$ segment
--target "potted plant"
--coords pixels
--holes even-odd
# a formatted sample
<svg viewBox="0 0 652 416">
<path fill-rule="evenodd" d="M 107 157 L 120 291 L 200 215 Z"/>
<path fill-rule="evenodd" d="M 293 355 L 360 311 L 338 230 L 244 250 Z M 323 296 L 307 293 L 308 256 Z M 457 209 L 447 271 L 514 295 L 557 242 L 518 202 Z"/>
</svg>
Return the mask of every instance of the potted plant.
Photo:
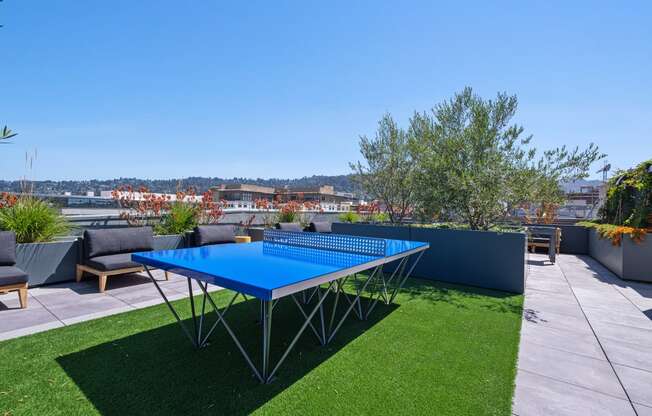
<svg viewBox="0 0 652 416">
<path fill-rule="evenodd" d="M 78 238 L 69 236 L 72 229 L 71 224 L 58 211 L 45 201 L 36 198 L 30 195 L 12 196 L 6 194 L 1 197 L 0 208 L 0 229 L 15 232 L 17 243 L 16 251 L 17 265 L 29 275 L 29 285 L 32 286 L 74 279 L 75 274 L 75 266 L 80 255 L 80 246 Z"/>
<path fill-rule="evenodd" d="M 257 215 L 253 214 L 248 217 L 246 221 L 242 221 L 240 222 L 236 232 L 236 242 L 241 243 L 249 243 L 252 241 L 252 237 L 250 233 L 251 231 L 252 225 Z"/>
<path fill-rule="evenodd" d="M 652 281 L 652 266 L 650 262 L 652 255 L 652 237 L 649 233 L 652 226 L 652 160 L 648 160 L 629 170 L 619 172 L 607 182 L 606 199 L 599 212 L 599 222 L 582 222 L 577 224 L 589 228 L 589 254 L 621 278 L 627 280 Z"/>
</svg>

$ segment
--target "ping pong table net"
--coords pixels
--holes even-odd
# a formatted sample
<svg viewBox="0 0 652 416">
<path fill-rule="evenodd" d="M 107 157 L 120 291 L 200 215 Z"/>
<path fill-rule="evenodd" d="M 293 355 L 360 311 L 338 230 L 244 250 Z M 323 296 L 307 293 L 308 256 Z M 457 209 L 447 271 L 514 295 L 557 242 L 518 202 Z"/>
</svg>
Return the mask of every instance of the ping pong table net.
<svg viewBox="0 0 652 416">
<path fill-rule="evenodd" d="M 379 238 L 358 236 L 354 236 L 339 234 L 327 234 L 307 232 L 292 232 L 276 230 L 265 230 L 264 233 L 263 243 L 270 243 L 279 244 L 297 247 L 311 248 L 378 257 L 385 257 L 386 249 L 386 240 Z"/>
</svg>

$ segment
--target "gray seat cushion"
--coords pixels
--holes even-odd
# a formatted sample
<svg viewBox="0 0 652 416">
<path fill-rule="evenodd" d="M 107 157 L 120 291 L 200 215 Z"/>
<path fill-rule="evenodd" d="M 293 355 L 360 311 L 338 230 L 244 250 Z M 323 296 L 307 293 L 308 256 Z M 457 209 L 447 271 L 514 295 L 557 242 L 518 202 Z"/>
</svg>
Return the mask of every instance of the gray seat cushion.
<svg viewBox="0 0 652 416">
<path fill-rule="evenodd" d="M 131 253 L 118 254 L 99 256 L 86 260 L 86 265 L 87 265 L 97 270 L 104 271 L 111 271 L 142 266 L 141 264 L 131 261 Z"/>
<path fill-rule="evenodd" d="M 124 253 L 151 251 L 153 248 L 153 233 L 151 227 L 135 227 L 131 228 L 126 228 L 85 230 L 84 235 L 84 254 L 87 259 L 103 256 Z"/>
<path fill-rule="evenodd" d="M 278 223 L 276 224 L 276 228 L 283 231 L 296 232 L 301 232 L 304 230 L 303 229 L 299 223 L 295 223 L 293 222 L 291 223 Z"/>
<path fill-rule="evenodd" d="M 14 232 L 6 231 L 0 231 L 0 266 L 13 266 L 16 261 L 16 237 Z"/>
<path fill-rule="evenodd" d="M 5 286 L 13 285 L 28 282 L 28 276 L 25 272 L 18 268 L 13 266 L 0 266 L 0 287 Z"/>
<path fill-rule="evenodd" d="M 195 227 L 194 232 L 194 243 L 196 247 L 213 244 L 235 243 L 235 225 L 224 225 L 203 225 Z"/>
<path fill-rule="evenodd" d="M 313 232 L 324 233 L 331 233 L 331 224 L 332 223 L 324 221 L 326 222 L 311 222 L 309 227 L 309 231 Z"/>
</svg>

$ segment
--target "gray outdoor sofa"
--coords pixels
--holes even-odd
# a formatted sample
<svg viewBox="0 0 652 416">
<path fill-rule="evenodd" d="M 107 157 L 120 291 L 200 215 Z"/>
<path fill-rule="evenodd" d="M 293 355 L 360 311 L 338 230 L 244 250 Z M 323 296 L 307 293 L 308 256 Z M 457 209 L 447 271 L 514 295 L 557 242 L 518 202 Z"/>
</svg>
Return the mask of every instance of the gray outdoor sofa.
<svg viewBox="0 0 652 416">
<path fill-rule="evenodd" d="M 99 276 L 99 291 L 104 293 L 108 276 L 139 272 L 144 270 L 142 265 L 131 260 L 131 253 L 153 250 L 153 233 L 150 227 L 126 228 L 85 230 L 83 238 L 84 243 L 83 264 L 77 264 L 76 277 L 77 282 L 81 281 L 84 271 Z M 167 281 L 168 276 L 166 271 L 165 276 Z"/>
<path fill-rule="evenodd" d="M 194 246 L 198 247 L 209 245 L 231 243 L 236 243 L 235 226 L 224 224 L 220 224 L 218 225 L 201 225 L 194 228 Z"/>
<path fill-rule="evenodd" d="M 308 228 L 308 231 L 312 232 L 323 233 L 331 233 L 332 229 L 331 222 L 325 221 L 321 221 L 323 222 L 311 222 Z"/>
<path fill-rule="evenodd" d="M 15 266 L 16 262 L 16 237 L 15 233 L 7 231 L 0 231 L 0 293 L 4 293 L 12 291 L 18 291 L 20 306 L 22 308 L 27 308 L 28 275 L 22 270 Z"/>
</svg>

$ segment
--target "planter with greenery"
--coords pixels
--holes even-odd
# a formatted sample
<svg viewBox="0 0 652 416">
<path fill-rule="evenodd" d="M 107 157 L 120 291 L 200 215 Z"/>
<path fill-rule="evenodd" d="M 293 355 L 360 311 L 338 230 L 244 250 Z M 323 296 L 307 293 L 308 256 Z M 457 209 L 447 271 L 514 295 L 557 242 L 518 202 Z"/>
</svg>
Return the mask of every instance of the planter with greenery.
<svg viewBox="0 0 652 416">
<path fill-rule="evenodd" d="M 154 231 L 154 250 L 161 250 L 174 249 L 186 247 L 192 238 L 192 231 L 199 224 L 217 224 L 223 216 L 223 203 L 214 200 L 212 191 L 208 191 L 198 196 L 192 188 L 185 191 L 177 191 L 173 201 L 170 196 L 163 196 L 151 193 L 145 187 L 137 190 L 128 186 L 123 186 L 113 191 L 113 197 L 123 209 L 120 216 L 131 226 L 151 226 Z"/>
<path fill-rule="evenodd" d="M 80 255 L 81 245 L 76 237 L 68 237 L 72 227 L 63 216 L 46 202 L 28 195 L 10 198 L 4 196 L 0 205 L 0 229 L 15 232 L 18 244 L 16 248 L 17 266 L 24 270 L 29 276 L 29 285 L 34 286 L 59 282 L 74 279 L 76 265 Z"/>
<path fill-rule="evenodd" d="M 652 281 L 652 210 L 652 160 L 648 160 L 629 170 L 618 172 L 607 182 L 606 199 L 599 213 L 599 222 L 581 222 L 577 224 L 589 228 L 589 254 L 623 279 L 629 280 Z"/>
</svg>

